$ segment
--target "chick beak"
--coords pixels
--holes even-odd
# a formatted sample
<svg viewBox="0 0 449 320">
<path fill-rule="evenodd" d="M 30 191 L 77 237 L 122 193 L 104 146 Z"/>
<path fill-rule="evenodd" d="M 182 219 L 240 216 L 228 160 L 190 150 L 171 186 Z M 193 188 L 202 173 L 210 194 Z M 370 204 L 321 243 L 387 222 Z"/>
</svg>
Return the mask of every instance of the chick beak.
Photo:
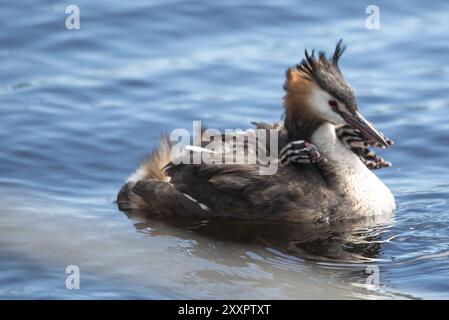
<svg viewBox="0 0 449 320">
<path fill-rule="evenodd" d="M 360 130 L 364 137 L 372 141 L 378 142 L 382 145 L 388 149 L 389 145 L 386 140 L 380 132 L 370 123 L 363 116 L 358 110 L 353 113 L 349 113 L 341 112 L 340 115 L 348 124 L 357 129 Z"/>
</svg>

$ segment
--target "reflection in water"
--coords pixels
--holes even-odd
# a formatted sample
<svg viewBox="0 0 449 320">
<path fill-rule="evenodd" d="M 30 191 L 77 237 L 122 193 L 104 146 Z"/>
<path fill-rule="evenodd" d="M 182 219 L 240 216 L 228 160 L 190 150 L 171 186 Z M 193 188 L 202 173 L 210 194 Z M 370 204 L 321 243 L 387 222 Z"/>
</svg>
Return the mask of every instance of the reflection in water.
<svg viewBox="0 0 449 320">
<path fill-rule="evenodd" d="M 281 268 L 302 273 L 309 268 L 319 273 L 319 277 L 336 279 L 334 286 L 339 287 L 349 286 L 353 288 L 352 297 L 357 296 L 358 292 L 367 298 L 381 294 L 387 297 L 386 292 L 382 291 L 380 287 L 375 287 L 376 292 L 367 292 L 365 284 L 369 275 L 367 266 L 375 264 L 378 271 L 377 264 L 382 263 L 380 256 L 383 244 L 393 239 L 386 234 L 394 221 L 394 214 L 362 220 L 320 225 L 316 224 L 281 223 L 246 221 L 174 219 L 161 221 L 145 218 L 145 213 L 133 212 L 128 212 L 127 216 L 133 220 L 136 230 L 151 237 L 158 237 L 171 236 L 174 229 L 190 231 L 184 234 L 186 254 L 190 254 L 210 260 L 214 258 L 214 254 L 204 248 L 197 248 L 197 244 L 205 240 L 194 241 L 203 238 L 224 242 L 226 247 L 232 248 L 238 244 L 268 252 L 273 256 L 258 255 L 253 252 L 248 254 L 259 265 L 263 262 L 268 263 L 276 268 Z M 235 264 L 236 260 L 222 260 L 226 255 L 222 254 L 220 263 L 231 266 Z M 319 270 L 313 266 L 319 266 L 323 268 Z M 214 274 L 210 279 L 216 279 Z"/>
<path fill-rule="evenodd" d="M 133 225 L 140 231 L 152 230 L 151 235 L 164 235 L 164 224 L 174 227 L 194 232 L 201 236 L 238 243 L 248 243 L 262 245 L 299 258 L 314 261 L 323 261 L 330 260 L 336 262 L 348 262 L 357 263 L 377 261 L 383 243 L 392 239 L 383 237 L 384 232 L 394 223 L 394 215 L 372 217 L 368 219 L 327 224 L 311 224 L 246 221 L 212 220 L 173 219 L 164 221 L 147 219 L 144 213 L 134 212 L 128 212 L 126 216 L 140 221 Z"/>
</svg>

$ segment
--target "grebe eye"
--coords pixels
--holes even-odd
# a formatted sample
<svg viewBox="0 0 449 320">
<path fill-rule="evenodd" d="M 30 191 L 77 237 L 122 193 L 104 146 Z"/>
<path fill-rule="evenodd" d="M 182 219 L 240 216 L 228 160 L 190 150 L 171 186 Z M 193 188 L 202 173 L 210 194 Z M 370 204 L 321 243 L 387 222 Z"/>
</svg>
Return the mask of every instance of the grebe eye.
<svg viewBox="0 0 449 320">
<path fill-rule="evenodd" d="M 333 107 L 331 108 L 336 108 L 338 105 L 337 101 L 333 100 L 329 100 L 328 102 L 329 106 Z"/>
</svg>

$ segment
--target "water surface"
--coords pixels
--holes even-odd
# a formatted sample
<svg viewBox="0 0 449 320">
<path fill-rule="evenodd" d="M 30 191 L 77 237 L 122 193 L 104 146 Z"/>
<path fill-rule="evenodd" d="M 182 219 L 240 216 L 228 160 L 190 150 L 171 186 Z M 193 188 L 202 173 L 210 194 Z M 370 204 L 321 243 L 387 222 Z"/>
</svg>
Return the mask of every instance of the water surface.
<svg viewBox="0 0 449 320">
<path fill-rule="evenodd" d="M 120 2 L 76 0 L 81 12 L 81 30 L 65 29 L 65 9 L 69 2 L 40 0 L 3 3 L 0 12 L 0 200 L 0 298 L 258 298 L 274 299 L 285 298 L 449 298 L 449 171 L 449 68 L 446 61 L 449 51 L 449 5 L 446 1 L 389 3 L 378 0 L 381 22 L 379 31 L 365 28 L 367 2 L 352 2 L 262 1 L 257 5 L 249 1 L 132 1 Z M 340 37 L 349 45 L 340 65 L 357 94 L 363 113 L 397 144 L 384 155 L 395 166 L 377 172 L 397 198 L 398 209 L 394 218 L 374 224 L 324 230 L 315 235 L 290 225 L 266 226 L 235 224 L 220 226 L 204 221 L 179 221 L 172 223 L 132 219 L 117 210 L 113 202 L 120 187 L 139 162 L 156 145 L 159 134 L 177 128 L 191 128 L 192 120 L 200 120 L 215 128 L 247 128 L 251 121 L 275 121 L 281 117 L 282 85 L 286 68 L 300 61 L 305 47 L 331 50 Z M 69 265 L 79 265 L 81 272 L 81 290 L 66 290 L 64 269 Z M 380 289 L 368 290 L 364 285 L 372 266 L 380 270 Z"/>
</svg>

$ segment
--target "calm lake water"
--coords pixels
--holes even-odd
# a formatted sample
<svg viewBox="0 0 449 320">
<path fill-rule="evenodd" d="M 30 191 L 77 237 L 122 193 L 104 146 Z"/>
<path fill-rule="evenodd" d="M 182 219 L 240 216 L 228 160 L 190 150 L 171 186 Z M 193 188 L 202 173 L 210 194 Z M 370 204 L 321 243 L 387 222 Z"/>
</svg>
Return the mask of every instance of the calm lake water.
<svg viewBox="0 0 449 320">
<path fill-rule="evenodd" d="M 296 299 L 301 298 L 385 298 L 390 299 L 449 298 L 449 2 L 443 1 L 374 2 L 380 9 L 380 30 L 367 30 L 365 8 L 370 2 L 355 2 L 263 1 L 256 5 L 251 1 L 86 1 L 37 1 L 3 2 L 0 11 L 0 222 L 0 298 L 89 298 L 137 298 L 141 299 L 202 298 Z M 397 197 L 398 209 L 394 218 L 369 226 L 342 227 L 313 234 L 294 225 L 264 226 L 240 224 L 218 225 L 205 221 L 178 221 L 174 223 L 133 219 L 118 211 L 114 202 L 117 192 L 142 158 L 155 146 L 160 134 L 176 128 L 191 128 L 193 120 L 201 120 L 214 128 L 248 128 L 251 121 L 277 121 L 281 117 L 284 74 L 286 68 L 298 62 L 306 47 L 330 51 L 341 37 L 349 47 L 341 62 L 343 72 L 356 91 L 363 113 L 397 144 L 383 155 L 395 166 L 376 172 Z M 81 11 L 81 30 L 67 30 L 65 8 L 75 2 Z M 65 285 L 67 265 L 79 266 L 81 274 L 80 290 L 67 290 Z M 365 286 L 370 270 L 378 271 L 379 288 L 371 290 Z"/>
</svg>

